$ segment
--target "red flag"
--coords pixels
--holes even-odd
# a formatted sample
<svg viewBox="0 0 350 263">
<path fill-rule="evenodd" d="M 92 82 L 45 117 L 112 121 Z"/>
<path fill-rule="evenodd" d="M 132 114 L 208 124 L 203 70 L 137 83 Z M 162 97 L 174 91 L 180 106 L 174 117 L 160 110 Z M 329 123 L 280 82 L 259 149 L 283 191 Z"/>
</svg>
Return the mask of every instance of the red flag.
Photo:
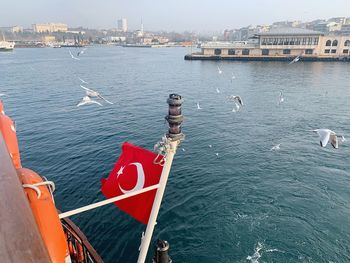
<svg viewBox="0 0 350 263">
<path fill-rule="evenodd" d="M 128 193 L 133 191 L 137 191 L 142 189 L 159 183 L 160 177 L 163 166 L 154 163 L 155 159 L 162 159 L 163 156 L 157 156 L 157 154 L 126 142 L 122 146 L 122 153 L 115 165 L 108 178 L 101 180 L 101 190 L 105 197 L 110 198 Z M 144 224 L 148 223 L 149 218 L 154 200 L 157 189 L 143 193 L 113 203 L 122 210 Z"/>
</svg>

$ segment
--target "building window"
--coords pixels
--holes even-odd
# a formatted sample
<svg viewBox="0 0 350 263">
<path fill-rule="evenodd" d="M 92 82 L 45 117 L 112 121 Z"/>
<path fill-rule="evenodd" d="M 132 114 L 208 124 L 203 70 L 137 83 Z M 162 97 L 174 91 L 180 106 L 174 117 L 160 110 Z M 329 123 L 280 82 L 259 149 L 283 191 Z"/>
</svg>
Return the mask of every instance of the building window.
<svg viewBox="0 0 350 263">
<path fill-rule="evenodd" d="M 344 46 L 350 46 L 350 40 L 346 40 L 344 44 Z"/>
<path fill-rule="evenodd" d="M 249 49 L 243 49 L 242 51 L 242 55 L 249 55 Z"/>
<path fill-rule="evenodd" d="M 330 53 L 330 49 L 325 49 L 325 53 L 328 53 L 326 54 Z"/>
<path fill-rule="evenodd" d="M 290 54 L 291 52 L 291 50 L 289 49 L 284 49 L 283 52 L 283 54 Z"/>
<path fill-rule="evenodd" d="M 215 55 L 221 55 L 221 49 L 215 49 L 214 52 Z"/>
<path fill-rule="evenodd" d="M 331 40 L 327 40 L 326 45 L 327 46 L 331 46 Z"/>
<path fill-rule="evenodd" d="M 313 54 L 313 49 L 306 49 L 305 52 L 305 54 L 309 54 L 307 55 Z"/>
<path fill-rule="evenodd" d="M 308 38 L 307 41 L 307 45 L 312 45 L 312 38 Z"/>
<path fill-rule="evenodd" d="M 295 44 L 296 45 L 300 45 L 301 41 L 301 39 L 299 38 L 297 38 Z"/>
<path fill-rule="evenodd" d="M 302 45 L 306 45 L 306 38 L 302 38 Z"/>
<path fill-rule="evenodd" d="M 332 46 L 337 46 L 338 45 L 338 41 L 336 40 L 335 39 L 332 43 Z"/>
<path fill-rule="evenodd" d="M 337 50 L 333 49 L 332 48 L 331 53 L 336 53 L 336 51 Z"/>
<path fill-rule="evenodd" d="M 235 50 L 233 49 L 228 49 L 228 55 L 235 55 Z"/>
<path fill-rule="evenodd" d="M 278 41 L 278 45 L 283 45 L 283 38 L 280 38 Z"/>
<path fill-rule="evenodd" d="M 262 51 L 262 55 L 266 55 L 265 56 L 269 55 L 269 50 L 267 49 L 263 49 Z"/>
<path fill-rule="evenodd" d="M 263 38 L 262 41 L 262 45 L 266 45 L 267 44 L 266 39 L 267 38 Z"/>
<path fill-rule="evenodd" d="M 284 40 L 284 45 L 289 45 L 289 39 L 287 38 L 285 39 Z"/>
<path fill-rule="evenodd" d="M 343 52 L 343 54 L 348 54 L 349 52 L 349 50 L 348 49 L 344 49 Z"/>
<path fill-rule="evenodd" d="M 294 38 L 291 39 L 289 44 L 292 45 L 294 45 L 295 41 L 294 42 Z"/>
<path fill-rule="evenodd" d="M 278 39 L 276 38 L 274 38 L 273 45 L 277 45 L 278 43 Z"/>
<path fill-rule="evenodd" d="M 312 44 L 317 45 L 318 45 L 319 39 L 318 38 L 314 38 L 314 43 Z"/>
</svg>

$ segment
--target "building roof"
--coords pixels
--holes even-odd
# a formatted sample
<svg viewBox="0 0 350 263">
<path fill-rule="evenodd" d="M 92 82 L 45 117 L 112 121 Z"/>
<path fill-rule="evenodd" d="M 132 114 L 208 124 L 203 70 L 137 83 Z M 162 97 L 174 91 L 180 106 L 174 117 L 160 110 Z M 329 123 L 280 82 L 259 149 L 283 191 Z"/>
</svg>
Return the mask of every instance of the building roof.
<svg viewBox="0 0 350 263">
<path fill-rule="evenodd" d="M 292 27 L 288 28 L 276 28 L 269 30 L 271 31 L 258 33 L 255 35 L 262 36 L 279 36 L 284 35 L 282 36 L 297 35 L 323 35 L 324 33 L 317 31 L 301 28 L 297 28 Z"/>
</svg>

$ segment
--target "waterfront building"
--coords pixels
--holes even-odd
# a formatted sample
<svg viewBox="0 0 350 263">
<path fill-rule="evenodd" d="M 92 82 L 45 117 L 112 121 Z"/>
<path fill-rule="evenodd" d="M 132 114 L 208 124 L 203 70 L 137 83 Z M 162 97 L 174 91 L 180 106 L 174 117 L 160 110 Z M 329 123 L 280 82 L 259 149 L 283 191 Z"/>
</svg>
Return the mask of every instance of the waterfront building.
<svg viewBox="0 0 350 263">
<path fill-rule="evenodd" d="M 43 35 L 42 40 L 45 44 L 52 43 L 56 42 L 56 40 L 55 36 L 47 35 L 48 36 L 44 36 Z"/>
<path fill-rule="evenodd" d="M 15 33 L 19 33 L 23 32 L 23 27 L 17 25 L 17 26 L 4 27 L 0 27 L 0 31 L 5 32 Z"/>
<path fill-rule="evenodd" d="M 294 57 L 300 56 L 302 60 L 350 60 L 349 52 L 350 46 L 350 36 L 346 35 L 331 35 L 311 30 L 298 28 L 280 28 L 273 29 L 268 32 L 257 33 L 247 41 L 225 42 L 208 42 L 201 45 L 201 52 L 191 54 L 186 56 L 185 59 L 220 59 L 243 60 L 289 60 Z"/>
<path fill-rule="evenodd" d="M 59 23 L 46 23 L 42 24 L 32 24 L 33 32 L 38 33 L 44 33 L 61 32 L 67 32 L 68 28 L 67 24 Z"/>
<path fill-rule="evenodd" d="M 127 19 L 125 18 L 121 18 L 123 19 L 119 19 L 117 22 L 117 27 L 118 31 L 125 32 L 127 32 L 128 29 L 127 24 Z"/>
</svg>

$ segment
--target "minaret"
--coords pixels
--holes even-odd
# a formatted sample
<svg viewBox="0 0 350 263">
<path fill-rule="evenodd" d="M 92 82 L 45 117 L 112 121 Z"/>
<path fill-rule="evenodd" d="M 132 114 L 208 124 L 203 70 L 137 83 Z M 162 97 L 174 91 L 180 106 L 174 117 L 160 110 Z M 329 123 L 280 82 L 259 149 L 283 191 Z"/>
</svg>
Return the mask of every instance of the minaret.
<svg viewBox="0 0 350 263">
<path fill-rule="evenodd" d="M 142 19 L 141 17 L 141 27 L 140 32 L 141 30 L 141 36 L 145 35 L 144 34 L 144 32 Z"/>
</svg>

